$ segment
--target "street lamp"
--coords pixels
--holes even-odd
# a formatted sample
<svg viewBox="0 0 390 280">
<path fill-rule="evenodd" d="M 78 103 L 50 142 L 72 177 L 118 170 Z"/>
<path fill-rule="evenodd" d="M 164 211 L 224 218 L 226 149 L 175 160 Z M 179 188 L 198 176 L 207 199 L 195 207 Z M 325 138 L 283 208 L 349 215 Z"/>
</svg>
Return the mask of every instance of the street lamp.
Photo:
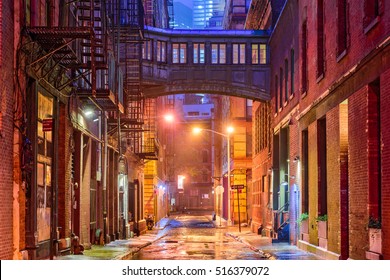
<svg viewBox="0 0 390 280">
<path fill-rule="evenodd" d="M 234 127 L 229 126 L 226 131 L 227 131 L 227 134 L 226 134 L 210 129 L 196 127 L 192 130 L 196 135 L 202 131 L 206 131 L 217 134 L 226 138 L 227 140 L 227 161 L 228 189 L 228 223 L 231 223 L 231 212 L 230 208 L 231 200 L 230 196 L 231 196 L 230 192 L 231 186 L 230 178 L 231 174 L 230 165 L 230 134 L 234 131 Z"/>
</svg>

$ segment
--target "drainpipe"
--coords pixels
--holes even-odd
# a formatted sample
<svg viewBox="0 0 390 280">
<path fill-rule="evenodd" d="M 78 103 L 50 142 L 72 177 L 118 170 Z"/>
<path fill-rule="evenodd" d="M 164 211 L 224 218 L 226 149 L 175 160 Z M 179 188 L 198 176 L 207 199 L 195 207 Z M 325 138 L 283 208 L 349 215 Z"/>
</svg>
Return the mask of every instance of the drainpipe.
<svg viewBox="0 0 390 280">
<path fill-rule="evenodd" d="M 103 136 L 102 151 L 102 177 L 103 197 L 102 201 L 103 207 L 103 227 L 104 241 L 106 244 L 107 228 L 107 222 L 108 224 L 107 215 L 107 120 L 106 115 L 104 111 L 102 111 L 101 119 Z"/>
<path fill-rule="evenodd" d="M 50 216 L 51 220 L 50 225 L 51 223 L 50 242 L 50 260 L 54 260 L 53 259 L 56 253 L 56 246 L 58 242 L 57 237 L 57 221 L 58 223 L 57 216 L 57 209 L 58 197 L 57 198 L 58 191 L 58 162 L 59 158 L 58 157 L 58 142 L 59 114 L 59 98 L 56 98 L 56 104 L 54 110 L 54 118 L 52 130 L 52 136 L 55 144 L 53 147 L 54 151 L 53 156 L 52 173 L 53 179 L 51 183 L 52 185 L 51 203 Z"/>
</svg>

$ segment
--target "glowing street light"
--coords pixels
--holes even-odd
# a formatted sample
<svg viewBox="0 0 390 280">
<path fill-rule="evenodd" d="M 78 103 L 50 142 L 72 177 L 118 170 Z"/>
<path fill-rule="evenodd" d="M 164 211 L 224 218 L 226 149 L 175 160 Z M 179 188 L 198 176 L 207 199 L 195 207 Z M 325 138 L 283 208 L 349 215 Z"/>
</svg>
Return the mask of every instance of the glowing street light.
<svg viewBox="0 0 390 280">
<path fill-rule="evenodd" d="M 226 138 L 227 140 L 227 165 L 228 185 L 228 222 L 231 223 L 231 216 L 230 203 L 231 205 L 230 199 L 231 201 L 230 195 L 231 181 L 230 183 L 231 177 L 230 179 L 231 174 L 230 165 L 230 135 L 233 133 L 234 129 L 233 127 L 229 126 L 226 131 L 228 132 L 225 134 L 211 129 L 201 128 L 197 127 L 193 128 L 193 133 L 198 134 L 203 131 L 206 131 L 217 134 Z"/>
<path fill-rule="evenodd" d="M 174 120 L 174 116 L 171 114 L 168 114 L 164 115 L 164 120 L 167 122 L 172 123 Z"/>
</svg>

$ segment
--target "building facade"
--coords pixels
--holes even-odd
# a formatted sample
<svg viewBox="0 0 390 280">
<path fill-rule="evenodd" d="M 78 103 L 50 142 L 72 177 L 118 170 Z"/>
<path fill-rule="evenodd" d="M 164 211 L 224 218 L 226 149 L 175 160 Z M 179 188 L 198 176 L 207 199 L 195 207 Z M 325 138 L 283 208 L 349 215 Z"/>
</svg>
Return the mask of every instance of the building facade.
<svg viewBox="0 0 390 280">
<path fill-rule="evenodd" d="M 272 178 L 261 187 L 268 198 L 264 205 L 270 204 L 273 214 L 268 217 L 263 209 L 258 223 L 271 225 L 272 236 L 280 234 L 278 230 L 285 221 L 289 228 L 288 240 L 302 248 L 327 258 L 342 259 L 388 259 L 388 241 L 384 237 L 388 229 L 386 218 L 388 206 L 386 178 L 386 117 L 386 96 L 388 92 L 387 79 L 389 64 L 385 62 L 388 55 L 389 25 L 389 8 L 384 1 L 359 1 L 352 3 L 348 1 L 318 1 L 286 1 L 274 28 L 269 42 L 271 71 L 271 102 L 265 111 L 270 110 L 271 120 L 271 130 L 264 133 L 256 121 L 257 114 L 263 115 L 264 105 L 254 106 L 255 122 L 255 143 L 263 143 L 263 134 L 271 133 L 267 143 L 271 148 L 260 150 L 254 160 L 253 178 L 265 176 Z M 260 22 L 246 23 L 250 26 L 267 26 Z M 249 19 L 257 21 L 253 15 Z"/>
</svg>

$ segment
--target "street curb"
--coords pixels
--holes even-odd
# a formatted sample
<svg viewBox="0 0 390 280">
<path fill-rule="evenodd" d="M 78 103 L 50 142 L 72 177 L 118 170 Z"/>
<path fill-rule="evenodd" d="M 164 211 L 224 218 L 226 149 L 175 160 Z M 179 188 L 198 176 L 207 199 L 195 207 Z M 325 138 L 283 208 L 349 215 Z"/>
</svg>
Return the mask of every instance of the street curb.
<svg viewBox="0 0 390 280">
<path fill-rule="evenodd" d="M 225 235 L 230 237 L 236 240 L 237 241 L 242 243 L 248 247 L 253 251 L 260 254 L 262 258 L 267 259 L 274 259 L 274 257 L 272 255 L 261 250 L 252 245 L 246 240 L 238 236 L 228 232 L 229 233 L 225 233 Z"/>
<path fill-rule="evenodd" d="M 138 247 L 131 248 L 131 250 L 123 254 L 116 256 L 118 257 L 112 258 L 115 260 L 129 260 L 133 255 L 137 253 L 142 249 L 150 245 L 166 236 L 168 234 L 164 234 L 159 237 L 151 241 L 147 242 L 146 243 L 141 245 Z"/>
</svg>

